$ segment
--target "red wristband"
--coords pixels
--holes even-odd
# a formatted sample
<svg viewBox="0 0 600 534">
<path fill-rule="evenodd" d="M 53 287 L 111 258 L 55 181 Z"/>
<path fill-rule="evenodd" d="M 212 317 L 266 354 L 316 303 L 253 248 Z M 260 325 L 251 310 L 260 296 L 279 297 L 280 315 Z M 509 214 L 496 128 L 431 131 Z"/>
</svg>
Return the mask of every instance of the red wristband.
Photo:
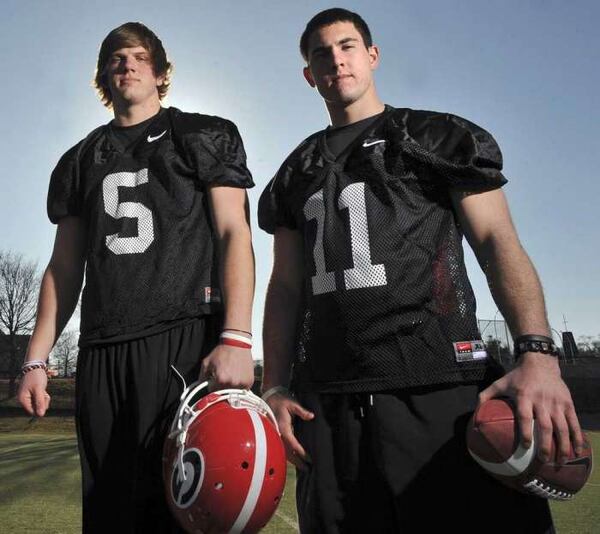
<svg viewBox="0 0 600 534">
<path fill-rule="evenodd" d="M 226 331 L 221 334 L 220 339 L 220 343 L 225 345 L 237 347 L 239 348 L 250 349 L 252 348 L 252 341 L 244 336 L 239 335 L 231 332 Z"/>
</svg>

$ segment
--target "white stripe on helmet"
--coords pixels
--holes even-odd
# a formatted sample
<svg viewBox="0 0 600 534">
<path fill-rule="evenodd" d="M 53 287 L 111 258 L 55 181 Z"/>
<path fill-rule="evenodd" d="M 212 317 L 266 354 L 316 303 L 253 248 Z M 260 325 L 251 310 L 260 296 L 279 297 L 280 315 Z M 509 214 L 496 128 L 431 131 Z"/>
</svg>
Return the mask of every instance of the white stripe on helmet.
<svg viewBox="0 0 600 534">
<path fill-rule="evenodd" d="M 259 414 L 253 410 L 247 410 L 253 425 L 255 437 L 255 455 L 254 468 L 251 483 L 243 506 L 235 522 L 230 531 L 233 534 L 238 534 L 244 529 L 253 514 L 263 486 L 266 464 L 267 449 L 266 436 L 262 420 Z"/>
</svg>

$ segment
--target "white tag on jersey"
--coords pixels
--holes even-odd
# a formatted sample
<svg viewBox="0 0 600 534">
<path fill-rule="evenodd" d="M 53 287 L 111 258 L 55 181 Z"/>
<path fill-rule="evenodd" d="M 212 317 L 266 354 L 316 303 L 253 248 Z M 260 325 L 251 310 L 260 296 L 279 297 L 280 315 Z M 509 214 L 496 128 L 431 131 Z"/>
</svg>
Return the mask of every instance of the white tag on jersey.
<svg viewBox="0 0 600 534">
<path fill-rule="evenodd" d="M 220 293 L 219 288 L 206 286 L 204 289 L 204 303 L 208 304 L 209 303 L 220 303 L 221 301 Z"/>
<path fill-rule="evenodd" d="M 487 353 L 484 342 L 481 340 L 473 340 L 471 341 L 461 341 L 453 343 L 456 361 L 459 362 L 463 362 L 483 359 L 487 358 Z"/>
</svg>

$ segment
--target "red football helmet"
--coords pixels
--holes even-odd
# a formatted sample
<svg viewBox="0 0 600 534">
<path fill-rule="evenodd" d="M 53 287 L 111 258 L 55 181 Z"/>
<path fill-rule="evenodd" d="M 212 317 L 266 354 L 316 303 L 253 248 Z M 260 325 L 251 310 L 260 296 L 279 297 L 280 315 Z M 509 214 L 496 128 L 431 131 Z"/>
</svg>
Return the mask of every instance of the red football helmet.
<svg viewBox="0 0 600 534">
<path fill-rule="evenodd" d="M 208 384 L 196 382 L 185 389 L 164 447 L 163 456 L 163 475 L 169 507 L 181 526 L 189 533 L 223 532 L 240 533 L 254 533 L 264 527 L 276 510 L 284 489 L 286 476 L 286 461 L 284 449 L 273 413 L 265 402 L 248 390 L 229 389 L 213 392 L 195 401 L 198 394 Z"/>
</svg>

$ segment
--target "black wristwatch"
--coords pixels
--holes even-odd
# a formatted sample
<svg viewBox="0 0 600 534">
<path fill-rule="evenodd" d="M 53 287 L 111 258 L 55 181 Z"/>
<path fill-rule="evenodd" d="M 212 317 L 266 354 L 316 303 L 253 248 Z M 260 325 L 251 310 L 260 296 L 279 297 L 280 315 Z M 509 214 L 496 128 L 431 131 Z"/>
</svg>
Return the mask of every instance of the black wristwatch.
<svg viewBox="0 0 600 534">
<path fill-rule="evenodd" d="M 559 353 L 558 349 L 551 338 L 546 336 L 526 334 L 528 335 L 521 335 L 514 340 L 514 351 L 515 359 L 518 359 L 523 353 L 530 352 L 536 352 L 546 354 L 551 356 L 558 357 Z"/>
</svg>

